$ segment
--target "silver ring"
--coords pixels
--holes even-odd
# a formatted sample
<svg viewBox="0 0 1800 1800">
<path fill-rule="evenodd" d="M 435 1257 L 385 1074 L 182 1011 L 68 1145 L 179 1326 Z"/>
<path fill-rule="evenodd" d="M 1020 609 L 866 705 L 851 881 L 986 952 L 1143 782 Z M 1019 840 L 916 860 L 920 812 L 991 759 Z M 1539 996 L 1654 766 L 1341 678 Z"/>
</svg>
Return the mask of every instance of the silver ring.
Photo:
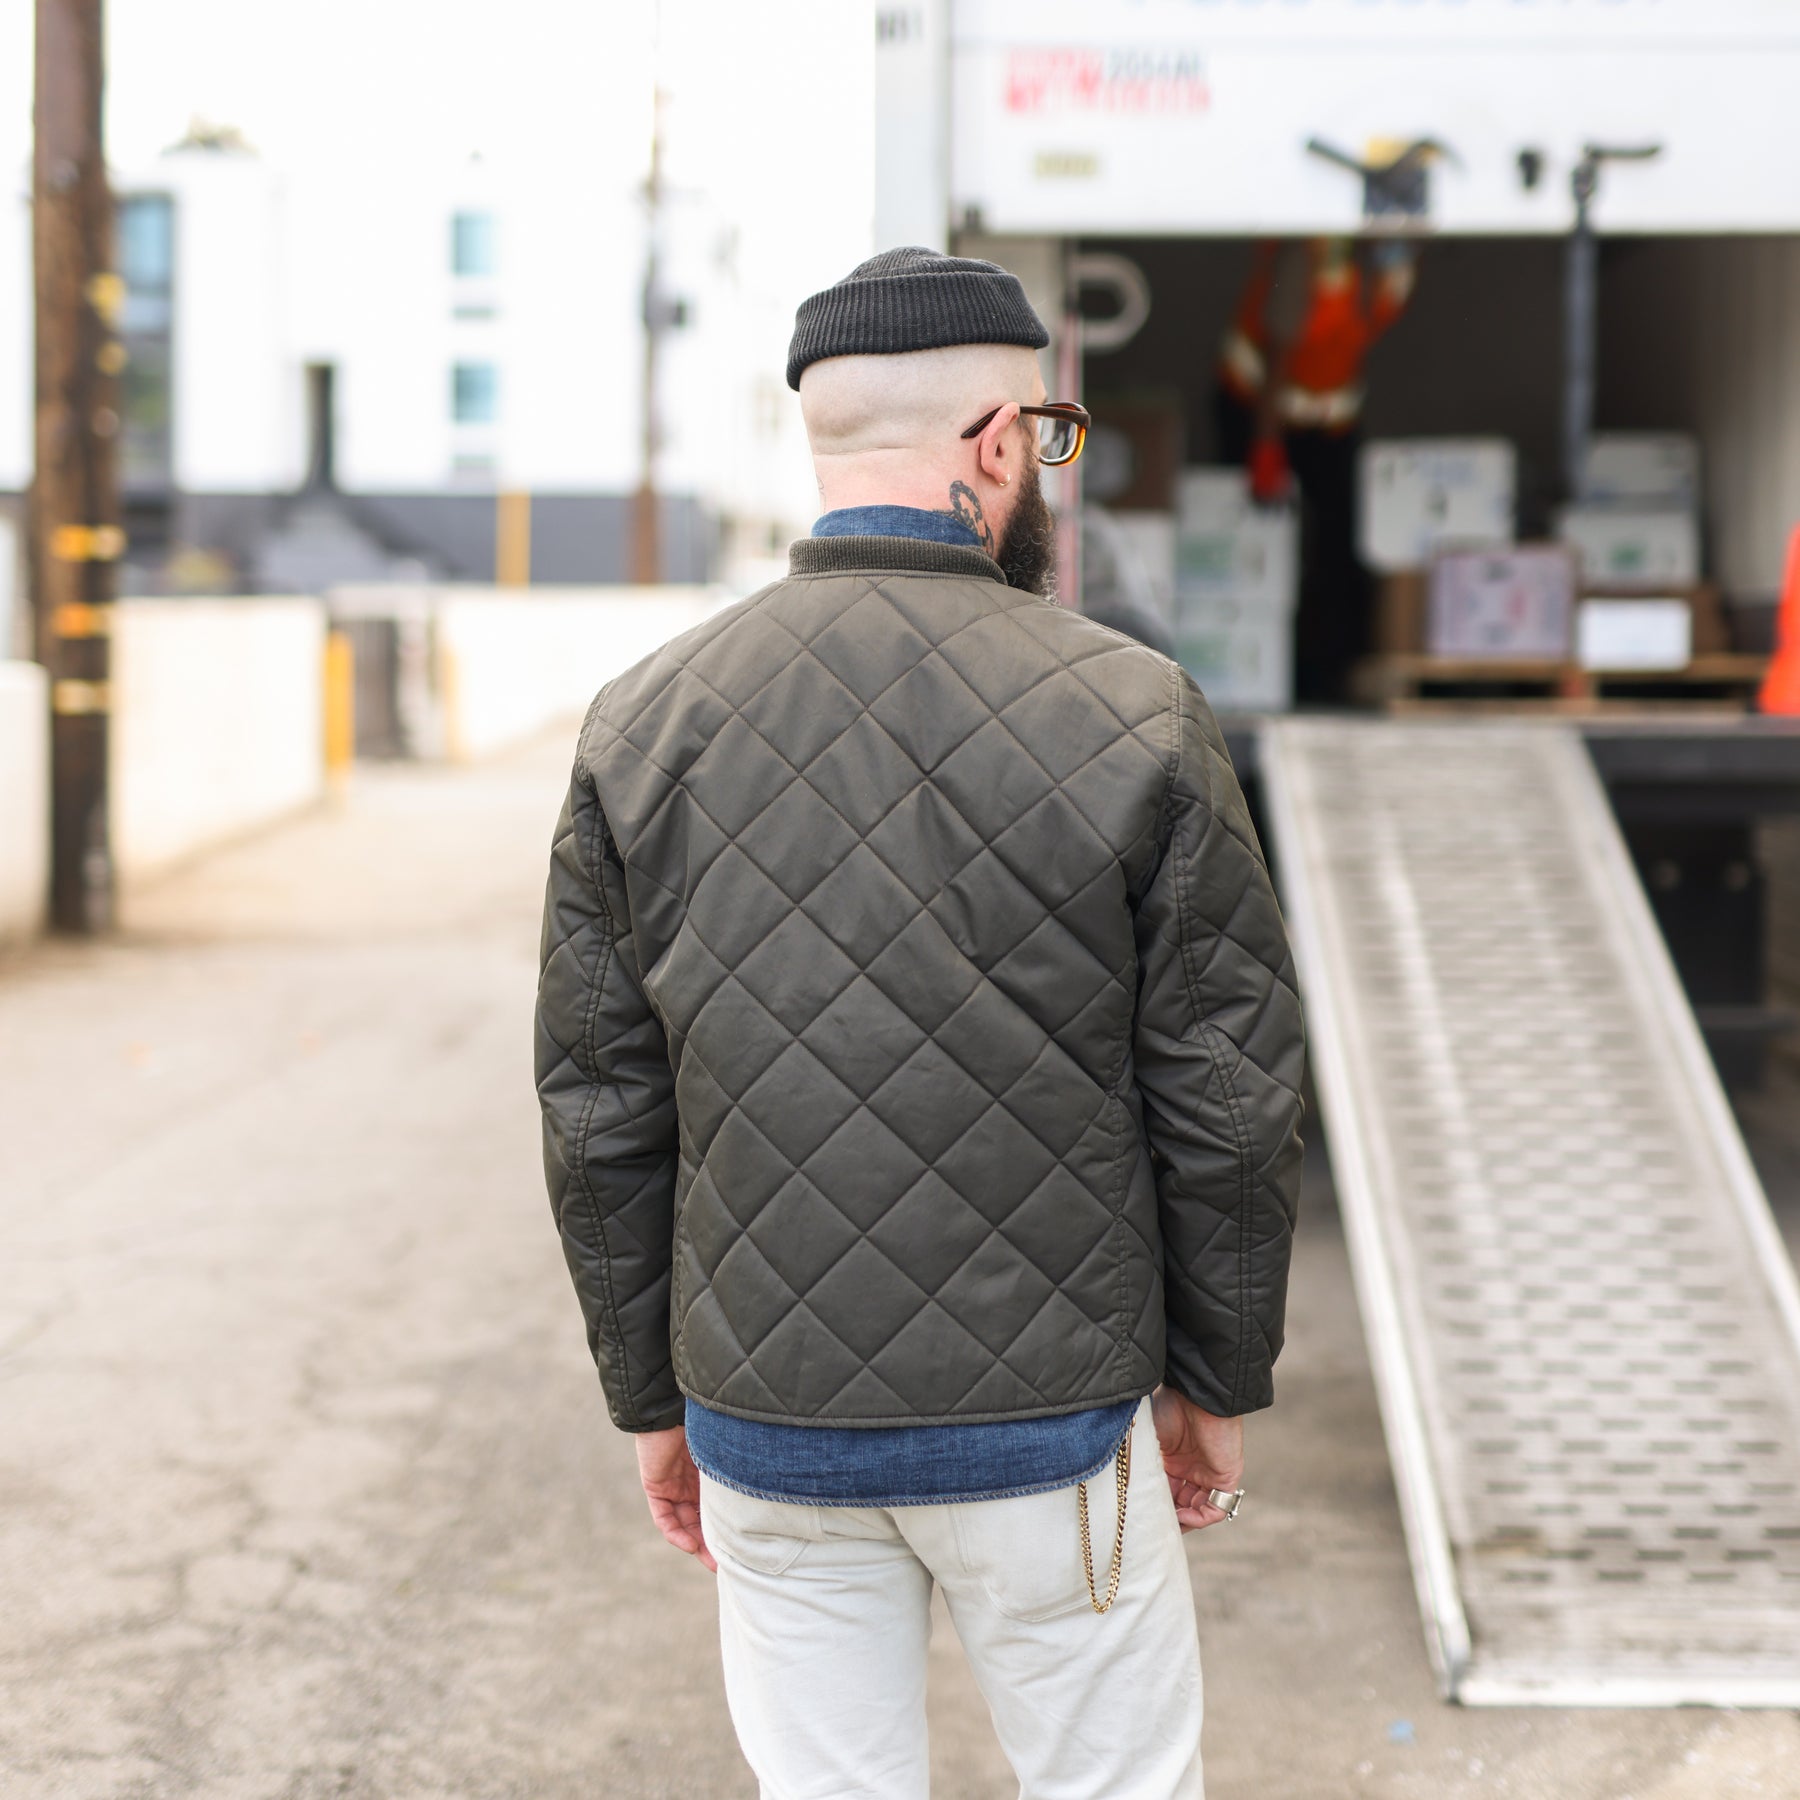
<svg viewBox="0 0 1800 1800">
<path fill-rule="evenodd" d="M 1215 1488 L 1208 1491 L 1206 1498 L 1208 1504 L 1221 1511 L 1227 1520 L 1235 1519 L 1245 1494 L 1245 1489 L 1223 1490 Z"/>
</svg>

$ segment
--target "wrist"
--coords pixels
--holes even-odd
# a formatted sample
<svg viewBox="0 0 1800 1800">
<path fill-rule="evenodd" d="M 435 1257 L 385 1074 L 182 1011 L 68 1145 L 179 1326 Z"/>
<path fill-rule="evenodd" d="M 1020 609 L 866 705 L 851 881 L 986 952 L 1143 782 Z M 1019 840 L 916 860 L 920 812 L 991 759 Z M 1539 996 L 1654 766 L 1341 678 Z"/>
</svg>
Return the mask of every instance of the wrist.
<svg viewBox="0 0 1800 1800">
<path fill-rule="evenodd" d="M 1153 1406 L 1165 1400 L 1177 1404 L 1183 1411 L 1202 1418 L 1222 1423 L 1234 1422 L 1241 1416 L 1214 1412 L 1183 1394 L 1179 1389 L 1165 1383 L 1157 1388 L 1152 1395 Z"/>
</svg>

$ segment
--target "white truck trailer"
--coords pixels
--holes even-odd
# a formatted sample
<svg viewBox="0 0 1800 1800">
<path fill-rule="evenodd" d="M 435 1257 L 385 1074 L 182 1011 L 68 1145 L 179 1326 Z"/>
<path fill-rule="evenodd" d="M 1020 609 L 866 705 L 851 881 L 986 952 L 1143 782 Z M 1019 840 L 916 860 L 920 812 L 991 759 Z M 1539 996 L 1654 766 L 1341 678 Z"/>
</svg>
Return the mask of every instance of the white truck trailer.
<svg viewBox="0 0 1800 1800">
<path fill-rule="evenodd" d="M 1469 716 L 1226 720 L 1232 750 L 1267 823 L 1306 985 L 1315 1067 L 1429 1644 L 1446 1694 L 1469 1703 L 1800 1705 L 1800 1294 L 1719 1082 L 1756 1079 L 1770 1035 L 1792 1026 L 1768 990 L 1765 947 L 1800 930 L 1800 868 L 1770 874 L 1768 821 L 1800 814 L 1800 720 L 1641 705 L 1596 684 L 1544 693 L 1532 721 Z M 1691 508 L 1741 656 L 1766 628 L 1788 534 L 1800 521 L 1800 8 L 1777 0 L 917 0 L 878 9 L 877 239 L 989 255 L 1019 272 L 1053 331 L 1057 397 L 1088 399 L 1098 426 L 1160 407 L 1181 464 L 1215 462 L 1207 399 L 1253 239 L 1403 233 L 1423 243 L 1416 298 L 1369 363 L 1369 438 L 1495 440 L 1511 447 L 1520 534 L 1542 535 L 1559 503 L 1593 490 L 1590 431 L 1662 433 L 1699 447 Z M 1083 324 L 1087 285 L 1112 289 L 1121 317 Z"/>
</svg>

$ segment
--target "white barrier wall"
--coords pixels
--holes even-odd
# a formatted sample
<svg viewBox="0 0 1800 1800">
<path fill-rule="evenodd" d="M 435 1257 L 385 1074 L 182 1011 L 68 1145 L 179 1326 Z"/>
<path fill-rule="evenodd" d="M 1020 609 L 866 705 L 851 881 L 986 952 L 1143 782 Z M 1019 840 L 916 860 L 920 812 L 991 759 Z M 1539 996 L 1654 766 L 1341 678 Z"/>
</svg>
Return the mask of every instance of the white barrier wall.
<svg viewBox="0 0 1800 1800">
<path fill-rule="evenodd" d="M 0 660 L 0 945 L 34 936 L 42 927 L 47 893 L 49 849 L 49 732 L 46 672 L 34 663 Z"/>
<path fill-rule="evenodd" d="M 110 756 L 113 850 L 120 881 L 127 883 L 315 802 L 324 794 L 324 606 L 315 598 L 258 598 L 210 600 L 129 599 L 118 604 L 113 639 L 113 727 Z"/>
<path fill-rule="evenodd" d="M 466 589 L 440 592 L 435 611 L 438 682 L 442 705 L 444 753 L 452 760 L 472 760 L 535 734 L 559 719 L 582 715 L 596 692 L 610 679 L 727 603 L 728 597 L 706 587 L 668 587 L 607 590 L 521 591 Z"/>
</svg>

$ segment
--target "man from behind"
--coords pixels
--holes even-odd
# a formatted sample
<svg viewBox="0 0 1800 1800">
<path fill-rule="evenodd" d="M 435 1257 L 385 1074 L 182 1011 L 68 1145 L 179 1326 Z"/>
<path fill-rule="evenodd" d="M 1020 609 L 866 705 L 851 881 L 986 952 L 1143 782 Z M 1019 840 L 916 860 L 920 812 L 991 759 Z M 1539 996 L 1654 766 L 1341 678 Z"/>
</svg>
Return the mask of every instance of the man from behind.
<svg viewBox="0 0 1800 1800">
<path fill-rule="evenodd" d="M 1202 1680 L 1182 1533 L 1229 1517 L 1241 1499 L 1243 1414 L 1270 1404 L 1300 1166 L 1301 1023 L 1288 944 L 1242 795 L 1207 704 L 1176 664 L 1045 599 L 1054 538 L 1037 471 L 1080 453 L 1086 415 L 1047 400 L 1034 353 L 1048 338 L 1015 279 L 994 264 L 911 249 L 882 254 L 801 307 L 789 360 L 815 458 L 824 516 L 792 552 L 790 576 L 678 639 L 604 689 L 587 716 L 552 857 L 536 1056 L 551 1199 L 614 1423 L 637 1436 L 642 1483 L 663 1536 L 718 1571 L 726 1691 L 740 1741 L 767 1797 L 926 1795 L 925 1673 L 931 1592 L 939 1585 L 1027 1800 L 1199 1797 Z"/>
</svg>

